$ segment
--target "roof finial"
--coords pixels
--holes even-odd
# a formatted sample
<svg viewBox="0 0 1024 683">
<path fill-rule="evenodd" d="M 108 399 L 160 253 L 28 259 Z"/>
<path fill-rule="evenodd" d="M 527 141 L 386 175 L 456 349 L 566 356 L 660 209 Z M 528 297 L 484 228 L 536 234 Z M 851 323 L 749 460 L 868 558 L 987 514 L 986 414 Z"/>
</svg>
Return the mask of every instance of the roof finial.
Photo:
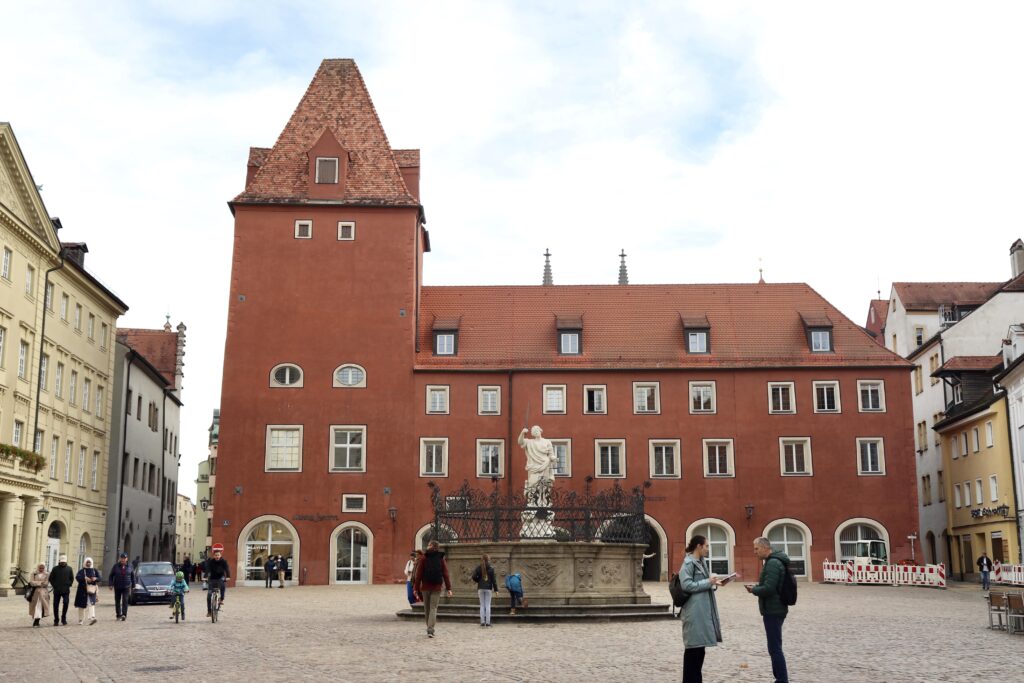
<svg viewBox="0 0 1024 683">
<path fill-rule="evenodd" d="M 169 332 L 173 329 L 172 328 L 170 322 L 170 314 L 166 314 L 166 319 L 164 327 L 164 331 Z"/>
<path fill-rule="evenodd" d="M 545 257 L 545 261 L 542 285 L 547 286 L 553 285 L 553 281 L 550 260 L 550 251 L 546 248 L 544 255 Z"/>
<path fill-rule="evenodd" d="M 760 256 L 758 260 L 759 262 L 759 269 L 758 267 L 759 275 L 759 279 L 758 284 L 766 284 L 763 275 L 763 270 L 762 259 Z"/>
<path fill-rule="evenodd" d="M 619 285 L 628 285 L 628 278 L 626 262 L 625 260 L 626 256 L 624 249 L 620 252 L 620 264 L 618 282 Z"/>
</svg>

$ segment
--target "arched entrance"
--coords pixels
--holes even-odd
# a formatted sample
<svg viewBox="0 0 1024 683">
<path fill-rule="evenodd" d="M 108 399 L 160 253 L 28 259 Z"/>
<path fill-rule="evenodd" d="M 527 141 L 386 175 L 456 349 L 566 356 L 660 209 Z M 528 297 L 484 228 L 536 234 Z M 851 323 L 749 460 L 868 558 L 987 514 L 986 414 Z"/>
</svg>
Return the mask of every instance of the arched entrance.
<svg viewBox="0 0 1024 683">
<path fill-rule="evenodd" d="M 836 545 L 836 554 L 840 562 L 854 561 L 858 557 L 867 557 L 869 562 L 876 564 L 888 564 L 889 551 L 890 547 L 888 533 L 882 525 L 873 520 L 865 518 L 856 518 L 845 521 L 837 528 L 835 537 Z"/>
<path fill-rule="evenodd" d="M 687 543 L 695 535 L 702 535 L 706 537 L 709 549 L 708 562 L 713 573 L 723 575 L 731 573 L 733 564 L 733 549 L 735 545 L 735 533 L 731 525 L 719 519 L 702 519 L 690 525 L 686 535 Z"/>
<path fill-rule="evenodd" d="M 812 573 L 808 563 L 812 541 L 809 528 L 800 521 L 793 519 L 781 519 L 771 523 L 766 527 L 764 535 L 769 539 L 773 550 L 784 552 L 790 559 L 790 568 L 793 575 L 811 578 Z"/>
<path fill-rule="evenodd" d="M 48 569 L 57 565 L 62 541 L 62 526 L 59 521 L 54 521 L 49 526 L 47 536 L 45 562 Z"/>
<path fill-rule="evenodd" d="M 80 570 L 83 567 L 85 558 L 91 554 L 91 540 L 88 533 L 83 533 L 80 538 L 79 547 L 79 551 L 78 566 Z M 95 561 L 93 565 L 95 567 Z"/>
<path fill-rule="evenodd" d="M 331 582 L 337 584 L 367 584 L 372 582 L 373 534 L 369 528 L 359 522 L 344 522 L 332 534 L 330 555 L 333 563 L 331 569 Z"/>
<path fill-rule="evenodd" d="M 428 523 L 420 528 L 416 533 L 414 544 L 414 548 L 425 550 L 428 543 L 435 538 L 433 523 Z M 441 532 L 437 538 L 438 542 L 443 544 L 452 540 L 457 540 L 457 536 L 451 528 L 442 524 L 441 527 Z"/>
<path fill-rule="evenodd" d="M 236 573 L 239 578 L 236 583 L 240 585 L 255 586 L 264 586 L 264 567 L 269 556 L 273 555 L 282 557 L 286 565 L 285 580 L 290 585 L 297 585 L 299 577 L 299 554 L 300 548 L 299 537 L 294 527 L 283 518 L 276 516 L 263 516 L 249 522 L 242 530 L 238 538 Z"/>
<path fill-rule="evenodd" d="M 669 572 L 668 563 L 668 548 L 667 537 L 661 525 L 652 516 L 644 515 L 648 534 L 648 545 L 644 552 L 642 580 L 647 581 L 667 581 Z"/>
<path fill-rule="evenodd" d="M 935 535 L 932 531 L 928 531 L 926 535 L 926 546 L 927 552 L 926 563 L 939 564 L 938 559 L 936 541 Z"/>
</svg>

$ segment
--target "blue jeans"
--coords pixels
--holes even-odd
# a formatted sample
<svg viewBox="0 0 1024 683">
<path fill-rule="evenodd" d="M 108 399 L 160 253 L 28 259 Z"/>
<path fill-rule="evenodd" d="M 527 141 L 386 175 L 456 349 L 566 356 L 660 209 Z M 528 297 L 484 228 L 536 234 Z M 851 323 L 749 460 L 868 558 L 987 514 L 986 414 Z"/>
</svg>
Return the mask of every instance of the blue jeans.
<svg viewBox="0 0 1024 683">
<path fill-rule="evenodd" d="M 480 624 L 491 624 L 491 604 L 493 592 L 491 589 L 478 589 L 478 593 L 480 605 Z"/>
<path fill-rule="evenodd" d="M 990 571 L 981 571 L 982 586 L 984 590 L 988 590 L 990 586 Z"/>
<path fill-rule="evenodd" d="M 523 593 L 520 591 L 510 591 L 510 605 L 511 609 L 515 609 L 522 603 Z"/>
<path fill-rule="evenodd" d="M 767 645 L 772 664 L 772 671 L 776 683 L 788 683 L 788 671 L 782 647 L 782 627 L 786 616 L 778 616 L 764 615 L 763 619 L 767 640 Z"/>
</svg>

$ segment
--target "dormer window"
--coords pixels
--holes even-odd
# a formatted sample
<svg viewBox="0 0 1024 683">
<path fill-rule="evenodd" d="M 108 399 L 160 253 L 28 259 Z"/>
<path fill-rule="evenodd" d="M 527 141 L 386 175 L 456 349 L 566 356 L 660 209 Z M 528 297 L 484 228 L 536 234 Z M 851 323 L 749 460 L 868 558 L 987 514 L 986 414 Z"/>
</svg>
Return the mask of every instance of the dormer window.
<svg viewBox="0 0 1024 683">
<path fill-rule="evenodd" d="M 812 353 L 829 353 L 834 351 L 833 340 L 833 323 L 825 313 L 806 313 L 800 312 L 800 317 L 804 327 L 809 347 Z"/>
<path fill-rule="evenodd" d="M 708 354 L 710 350 L 710 324 L 705 314 L 681 314 L 680 315 L 684 331 L 685 345 L 687 353 L 694 354 Z"/>
<path fill-rule="evenodd" d="M 810 331 L 811 343 L 811 348 L 812 352 L 830 352 L 832 349 L 831 339 L 832 335 L 832 329 L 813 329 Z"/>
<path fill-rule="evenodd" d="M 575 314 L 573 315 L 556 315 L 556 328 L 558 335 L 558 352 L 562 355 L 580 355 L 582 352 L 582 339 L 583 319 L 581 314 Z"/>
<path fill-rule="evenodd" d="M 316 157 L 316 177 L 315 182 L 318 184 L 338 184 L 338 165 L 339 161 L 337 157 Z"/>
<path fill-rule="evenodd" d="M 708 330 L 693 330 L 687 332 L 687 351 L 690 353 L 708 353 Z"/>
<path fill-rule="evenodd" d="M 457 355 L 458 349 L 458 334 L 460 323 L 460 318 L 435 318 L 432 328 L 433 336 L 433 349 L 434 355 L 441 356 L 446 356 Z"/>
<path fill-rule="evenodd" d="M 560 332 L 560 353 L 564 355 L 578 355 L 580 352 L 580 341 L 581 331 L 564 331 Z"/>
<path fill-rule="evenodd" d="M 953 396 L 953 400 L 954 404 L 959 404 L 963 403 L 963 386 L 961 383 L 953 384 L 952 390 Z"/>
</svg>

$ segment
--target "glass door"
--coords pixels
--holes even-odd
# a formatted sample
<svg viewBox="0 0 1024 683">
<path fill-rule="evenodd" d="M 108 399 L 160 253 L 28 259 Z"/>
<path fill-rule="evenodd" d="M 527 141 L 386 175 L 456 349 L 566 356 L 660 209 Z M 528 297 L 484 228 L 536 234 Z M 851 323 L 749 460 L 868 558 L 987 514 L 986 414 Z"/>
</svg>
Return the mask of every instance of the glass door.
<svg viewBox="0 0 1024 683">
<path fill-rule="evenodd" d="M 360 529 L 349 527 L 339 531 L 337 542 L 336 583 L 368 583 L 368 567 L 369 551 L 367 537 Z"/>
</svg>

